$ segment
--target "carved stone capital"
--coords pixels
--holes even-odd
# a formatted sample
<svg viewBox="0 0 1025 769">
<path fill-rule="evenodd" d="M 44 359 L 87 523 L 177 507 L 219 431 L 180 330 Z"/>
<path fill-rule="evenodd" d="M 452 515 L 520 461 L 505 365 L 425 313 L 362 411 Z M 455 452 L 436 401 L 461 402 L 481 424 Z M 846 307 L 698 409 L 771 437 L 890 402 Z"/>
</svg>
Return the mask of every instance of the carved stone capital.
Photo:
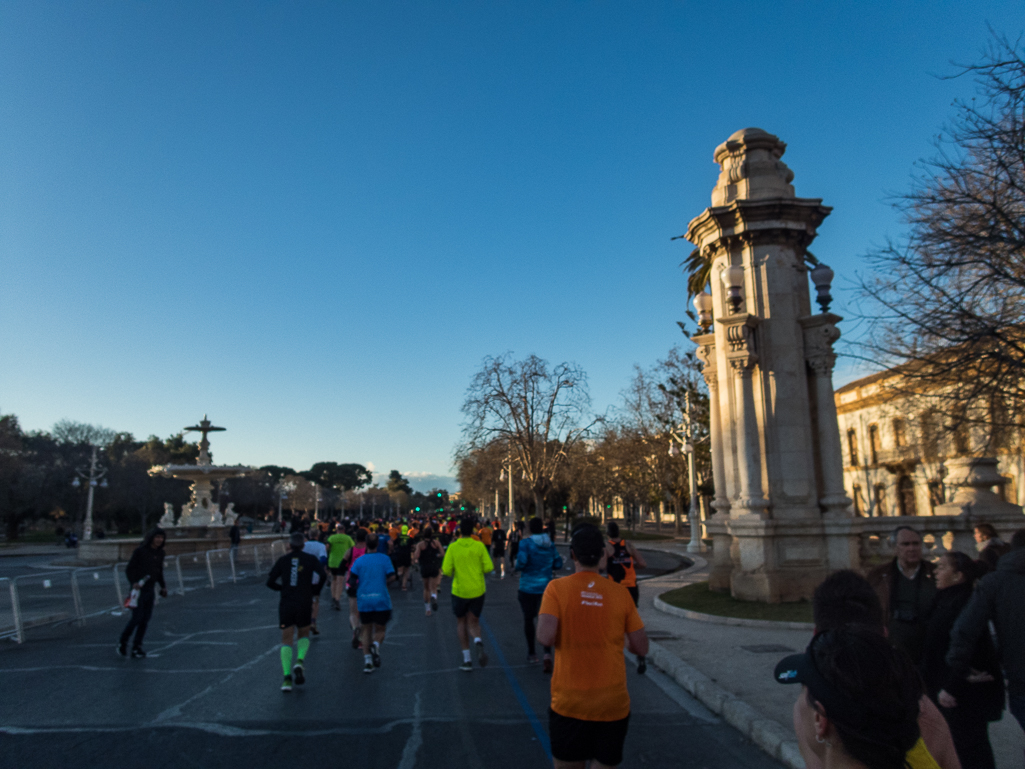
<svg viewBox="0 0 1025 769">
<path fill-rule="evenodd" d="M 839 339 L 841 334 L 836 325 L 842 318 L 831 313 L 825 313 L 817 315 L 800 318 L 799 322 L 804 330 L 804 352 L 806 361 L 809 367 L 817 376 L 831 376 L 835 364 L 836 356 L 833 350 L 833 344 Z"/>
</svg>

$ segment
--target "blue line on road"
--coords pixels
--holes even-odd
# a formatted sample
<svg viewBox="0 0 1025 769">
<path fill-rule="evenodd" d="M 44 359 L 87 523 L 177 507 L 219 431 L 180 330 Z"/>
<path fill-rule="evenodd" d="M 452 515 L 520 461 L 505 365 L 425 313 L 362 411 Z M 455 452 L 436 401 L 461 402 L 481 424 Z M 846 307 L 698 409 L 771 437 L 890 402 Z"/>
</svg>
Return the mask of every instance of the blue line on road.
<svg viewBox="0 0 1025 769">
<path fill-rule="evenodd" d="M 518 701 L 548 758 L 549 762 L 553 761 L 549 738 L 536 713 L 530 704 L 524 692 L 519 684 L 511 667 L 507 662 L 488 623 L 481 616 L 480 623 L 487 635 L 489 643 L 498 659 Z"/>
</svg>

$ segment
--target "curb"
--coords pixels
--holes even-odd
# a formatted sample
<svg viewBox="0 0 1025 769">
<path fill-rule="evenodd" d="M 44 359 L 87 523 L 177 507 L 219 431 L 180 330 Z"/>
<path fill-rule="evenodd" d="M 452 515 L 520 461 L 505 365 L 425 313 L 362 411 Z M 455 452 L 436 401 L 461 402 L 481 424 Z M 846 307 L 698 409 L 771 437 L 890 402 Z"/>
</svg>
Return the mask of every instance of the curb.
<svg viewBox="0 0 1025 769">
<path fill-rule="evenodd" d="M 813 632 L 814 628 L 814 623 L 748 619 L 706 614 L 669 605 L 657 595 L 654 599 L 654 605 L 656 609 L 664 613 L 687 619 L 721 625 L 768 629 L 779 629 L 802 630 Z"/>
<path fill-rule="evenodd" d="M 649 641 L 648 660 L 692 695 L 771 756 L 791 769 L 806 769 L 794 734 L 774 720 L 767 718 L 747 703 L 719 686 L 709 678 L 654 641 Z"/>
</svg>

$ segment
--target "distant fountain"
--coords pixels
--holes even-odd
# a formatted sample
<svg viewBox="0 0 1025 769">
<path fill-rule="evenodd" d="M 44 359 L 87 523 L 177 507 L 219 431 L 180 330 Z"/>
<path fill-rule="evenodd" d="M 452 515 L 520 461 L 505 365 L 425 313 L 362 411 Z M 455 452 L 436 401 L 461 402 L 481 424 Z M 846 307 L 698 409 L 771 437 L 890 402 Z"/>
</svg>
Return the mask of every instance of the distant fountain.
<svg viewBox="0 0 1025 769">
<path fill-rule="evenodd" d="M 184 432 L 198 432 L 202 435 L 197 465 L 184 465 L 171 464 L 151 467 L 149 474 L 192 481 L 191 499 L 183 507 L 181 514 L 175 523 L 173 507 L 169 502 L 164 505 L 165 512 L 160 522 L 161 527 L 170 528 L 189 529 L 230 526 L 237 516 L 231 503 L 225 517 L 221 514 L 219 505 L 213 501 L 213 483 L 235 477 L 241 477 L 253 472 L 254 468 L 247 466 L 221 466 L 213 465 L 210 457 L 208 436 L 209 432 L 224 431 L 226 428 L 213 426 L 205 414 L 203 420 L 197 425 L 184 428 Z"/>
</svg>

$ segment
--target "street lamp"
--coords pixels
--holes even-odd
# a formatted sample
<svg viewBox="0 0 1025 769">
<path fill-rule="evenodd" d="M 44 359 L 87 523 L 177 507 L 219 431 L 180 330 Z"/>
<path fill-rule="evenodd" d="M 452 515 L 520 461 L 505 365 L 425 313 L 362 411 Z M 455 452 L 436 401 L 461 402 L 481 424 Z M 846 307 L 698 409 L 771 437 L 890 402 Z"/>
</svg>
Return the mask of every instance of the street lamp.
<svg viewBox="0 0 1025 769">
<path fill-rule="evenodd" d="M 708 293 L 703 291 L 695 296 L 693 302 L 698 315 L 698 324 L 703 329 L 707 329 L 711 324 L 713 319 L 712 315 L 713 305 L 713 301 L 712 296 Z"/>
<path fill-rule="evenodd" d="M 511 455 L 506 457 L 506 462 L 501 472 L 500 477 L 501 481 L 508 481 L 508 492 L 507 515 L 507 527 L 512 519 L 513 511 L 513 489 L 512 466 Z"/>
<path fill-rule="evenodd" d="M 738 312 L 743 301 L 743 286 L 744 270 L 742 266 L 736 265 L 732 265 L 725 268 L 721 274 L 721 279 L 727 291 L 727 297 L 732 309 L 734 313 Z"/>
<path fill-rule="evenodd" d="M 834 272 L 826 264 L 820 263 L 810 272 L 810 276 L 817 291 L 817 296 L 816 300 L 820 306 L 823 313 L 827 312 L 832 300 L 831 293 L 831 283 L 834 277 Z"/>
<path fill-rule="evenodd" d="M 76 471 L 76 475 L 71 484 L 76 489 L 81 487 L 83 479 L 88 483 L 87 508 L 83 529 L 83 541 L 92 539 L 93 519 L 94 491 L 98 484 L 100 488 L 108 488 L 108 483 L 105 477 L 108 471 L 99 466 L 97 454 L 99 448 L 92 446 L 90 463 L 88 475 L 80 469 Z"/>
<path fill-rule="evenodd" d="M 690 498 L 689 511 L 689 518 L 691 534 L 687 549 L 691 553 L 700 553 L 706 551 L 701 536 L 700 516 L 696 486 L 696 476 L 694 456 L 693 431 L 693 422 L 691 417 L 690 396 L 688 392 L 686 396 L 684 418 L 677 430 L 670 430 L 671 435 L 669 453 L 670 457 L 678 457 L 682 448 L 688 459 L 688 474 Z"/>
</svg>

